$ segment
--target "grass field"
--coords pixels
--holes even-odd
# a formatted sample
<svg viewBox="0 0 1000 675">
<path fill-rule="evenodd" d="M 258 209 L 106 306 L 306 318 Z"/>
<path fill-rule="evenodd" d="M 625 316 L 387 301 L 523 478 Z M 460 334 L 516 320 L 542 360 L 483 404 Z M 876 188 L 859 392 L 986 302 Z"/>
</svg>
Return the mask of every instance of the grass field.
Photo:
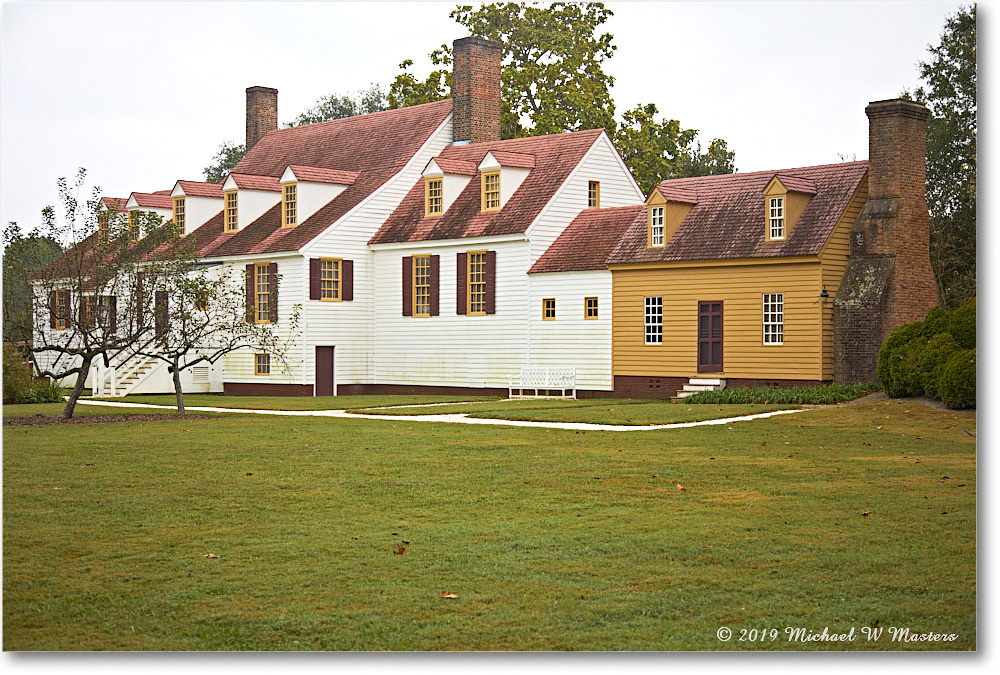
<svg viewBox="0 0 1000 675">
<path fill-rule="evenodd" d="M 209 419 L 4 428 L 4 650 L 765 650 L 791 649 L 966 650 L 976 648 L 976 459 L 974 414 L 936 411 L 916 401 L 884 401 L 834 407 L 732 425 L 623 434 L 344 419 L 263 417 L 230 413 Z M 952 642 L 865 642 L 740 641 L 742 630 L 794 627 L 841 632 L 875 625 L 958 635 Z M 734 632 L 730 642 L 716 638 L 723 625 Z M 4 407 L 4 416 L 20 413 L 19 406 Z"/>
</svg>

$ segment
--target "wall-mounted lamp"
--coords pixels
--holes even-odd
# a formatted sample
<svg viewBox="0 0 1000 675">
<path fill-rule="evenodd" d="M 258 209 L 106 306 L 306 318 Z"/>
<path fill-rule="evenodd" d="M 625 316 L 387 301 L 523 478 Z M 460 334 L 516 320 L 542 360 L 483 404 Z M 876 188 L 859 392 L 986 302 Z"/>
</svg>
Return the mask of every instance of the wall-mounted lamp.
<svg viewBox="0 0 1000 675">
<path fill-rule="evenodd" d="M 821 292 L 820 297 L 825 299 L 829 297 L 829 293 L 828 292 L 824 286 Z"/>
</svg>

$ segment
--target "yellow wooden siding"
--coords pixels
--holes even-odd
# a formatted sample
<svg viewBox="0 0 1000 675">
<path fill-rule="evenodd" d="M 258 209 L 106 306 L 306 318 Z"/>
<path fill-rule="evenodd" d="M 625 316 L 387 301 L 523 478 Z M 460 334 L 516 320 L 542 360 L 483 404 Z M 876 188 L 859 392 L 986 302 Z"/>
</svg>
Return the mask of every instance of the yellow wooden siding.
<svg viewBox="0 0 1000 675">
<path fill-rule="evenodd" d="M 823 267 L 822 282 L 830 296 L 823 305 L 823 339 L 824 343 L 823 362 L 823 379 L 830 379 L 834 378 L 833 333 L 834 327 L 833 302 L 846 269 L 849 255 L 850 232 L 860 214 L 868 195 L 867 174 L 862 180 L 859 186 L 820 253 L 820 260 Z"/>
<path fill-rule="evenodd" d="M 612 368 L 616 375 L 697 377 L 697 315 L 699 301 L 723 301 L 723 373 L 710 375 L 733 378 L 822 380 L 821 287 L 820 263 L 816 257 L 791 263 L 767 262 L 725 265 L 720 261 L 706 261 L 705 266 L 669 265 L 653 269 L 613 269 Z M 762 305 L 764 293 L 784 293 L 784 345 L 763 345 Z M 644 345 L 644 299 L 648 296 L 663 296 L 663 345 Z"/>
</svg>

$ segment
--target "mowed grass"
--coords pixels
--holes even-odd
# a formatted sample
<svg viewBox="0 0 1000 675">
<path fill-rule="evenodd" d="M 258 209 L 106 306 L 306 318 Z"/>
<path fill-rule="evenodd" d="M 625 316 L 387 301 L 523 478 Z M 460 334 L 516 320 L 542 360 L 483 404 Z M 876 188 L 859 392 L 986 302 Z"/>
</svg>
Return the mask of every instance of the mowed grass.
<svg viewBox="0 0 1000 675">
<path fill-rule="evenodd" d="M 587 432 L 365 420 L 224 415 L 211 419 L 4 429 L 4 650 L 582 650 L 975 649 L 976 622 L 976 458 L 974 414 L 937 411 L 917 402 L 887 402 L 819 409 L 725 426 L 627 433 Z M 875 625 L 958 635 L 954 642 L 864 642 L 839 643 L 739 642 L 741 629 L 857 630 Z M 722 643 L 715 634 L 722 625 L 734 630 L 734 639 Z"/>
<path fill-rule="evenodd" d="M 196 406 L 250 409 L 319 410 L 421 404 L 448 403 L 465 401 L 498 400 L 494 397 L 442 395 L 370 395 L 326 397 L 246 396 L 228 396 L 217 394 L 186 394 L 184 398 L 185 407 Z M 110 401 L 176 406 L 176 396 L 172 394 L 152 394 L 148 395 L 132 395 L 121 398 L 104 399 Z"/>
</svg>

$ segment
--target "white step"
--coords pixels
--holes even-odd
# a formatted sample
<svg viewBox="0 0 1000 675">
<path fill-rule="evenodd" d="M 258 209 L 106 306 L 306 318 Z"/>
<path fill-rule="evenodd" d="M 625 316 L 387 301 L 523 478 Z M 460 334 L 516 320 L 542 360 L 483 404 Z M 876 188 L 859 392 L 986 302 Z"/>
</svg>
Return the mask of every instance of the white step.
<svg viewBox="0 0 1000 675">
<path fill-rule="evenodd" d="M 726 379 L 714 378 L 689 378 L 689 384 L 694 385 L 710 385 L 724 388 L 726 383 Z"/>
<path fill-rule="evenodd" d="M 702 391 L 714 391 L 718 390 L 719 385 L 699 384 L 692 384 L 688 383 L 683 385 L 683 391 L 694 393 Z"/>
</svg>

